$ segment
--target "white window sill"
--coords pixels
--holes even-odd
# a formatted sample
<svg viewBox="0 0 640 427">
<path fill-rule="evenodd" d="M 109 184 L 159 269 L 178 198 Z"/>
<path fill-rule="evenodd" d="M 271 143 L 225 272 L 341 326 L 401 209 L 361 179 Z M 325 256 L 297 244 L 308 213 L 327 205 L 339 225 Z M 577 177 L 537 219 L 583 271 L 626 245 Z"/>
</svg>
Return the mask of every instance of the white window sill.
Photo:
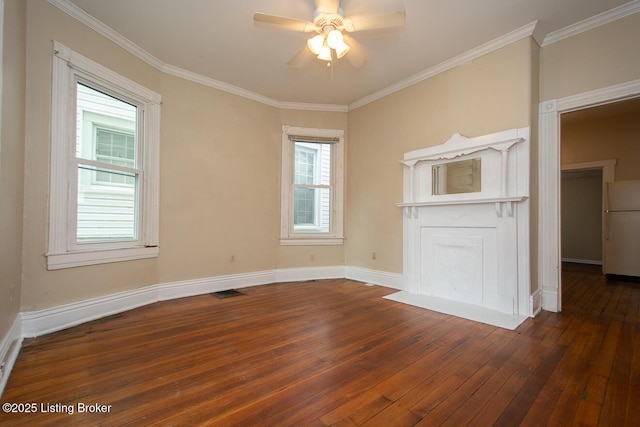
<svg viewBox="0 0 640 427">
<path fill-rule="evenodd" d="M 99 264 L 118 262 L 157 257 L 159 254 L 159 247 L 140 247 L 120 249 L 105 250 L 78 252 L 69 252 L 57 254 L 47 254 L 47 270 L 53 270 Z"/>
<path fill-rule="evenodd" d="M 294 238 L 280 238 L 280 246 L 309 246 L 332 245 L 342 245 L 345 239 L 341 237 L 332 237 L 322 238 L 314 237 L 310 238 L 304 237 L 298 237 Z"/>
</svg>

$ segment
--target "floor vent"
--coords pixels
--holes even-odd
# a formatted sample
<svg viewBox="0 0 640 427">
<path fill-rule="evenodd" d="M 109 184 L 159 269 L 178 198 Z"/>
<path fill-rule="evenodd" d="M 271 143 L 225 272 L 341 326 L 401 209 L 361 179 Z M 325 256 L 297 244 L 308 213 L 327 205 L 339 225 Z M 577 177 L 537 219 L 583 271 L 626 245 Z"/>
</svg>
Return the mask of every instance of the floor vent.
<svg viewBox="0 0 640 427">
<path fill-rule="evenodd" d="M 212 293 L 212 295 L 220 299 L 223 299 L 238 296 L 245 295 L 245 294 L 241 292 L 234 289 L 220 291 Z"/>
</svg>

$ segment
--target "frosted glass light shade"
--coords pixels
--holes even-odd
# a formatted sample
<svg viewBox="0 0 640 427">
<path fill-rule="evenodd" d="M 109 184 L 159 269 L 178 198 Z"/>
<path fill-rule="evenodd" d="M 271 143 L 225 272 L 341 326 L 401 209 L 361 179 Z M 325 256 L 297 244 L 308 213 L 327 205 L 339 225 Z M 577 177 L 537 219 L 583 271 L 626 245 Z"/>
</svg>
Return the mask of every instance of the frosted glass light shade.
<svg viewBox="0 0 640 427">
<path fill-rule="evenodd" d="M 349 52 L 350 48 L 346 43 L 342 42 L 341 44 L 334 48 L 335 49 L 337 58 L 339 59 L 341 58 Z"/>
<path fill-rule="evenodd" d="M 324 35 L 319 34 L 307 40 L 307 45 L 310 51 L 314 53 L 316 55 L 320 54 L 320 52 L 323 46 L 324 42 Z"/>
<path fill-rule="evenodd" d="M 324 44 L 321 48 L 319 53 L 317 57 L 322 60 L 330 61 L 331 59 L 331 49 L 328 45 Z"/>
<path fill-rule="evenodd" d="M 327 43 L 331 48 L 335 49 L 339 46 L 343 44 L 344 44 L 343 37 L 342 33 L 338 30 L 333 29 L 335 30 L 330 31 L 327 36 Z"/>
</svg>

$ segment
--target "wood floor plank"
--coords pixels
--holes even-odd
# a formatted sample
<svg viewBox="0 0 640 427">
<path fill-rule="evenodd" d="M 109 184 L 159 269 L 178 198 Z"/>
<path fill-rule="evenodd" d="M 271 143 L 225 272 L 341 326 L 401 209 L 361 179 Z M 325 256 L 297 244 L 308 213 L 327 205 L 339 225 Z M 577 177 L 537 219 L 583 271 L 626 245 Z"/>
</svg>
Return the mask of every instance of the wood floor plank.
<svg viewBox="0 0 640 427">
<path fill-rule="evenodd" d="M 342 279 L 277 284 L 244 288 L 244 296 L 220 300 L 208 294 L 161 302 L 25 341 L 4 392 L 2 402 L 34 402 L 44 407 L 34 414 L 0 413 L 0 425 L 22 426 L 75 425 L 133 426 L 200 425 L 277 426 L 550 425 L 636 425 L 640 400 L 640 285 L 607 279 L 598 271 L 574 266 L 563 272 L 563 313 L 543 312 L 511 331 L 382 299 L 395 290 Z M 111 405 L 109 413 L 78 412 L 78 404 Z M 73 408 L 75 413 L 44 411 L 56 403 L 61 408 Z"/>
</svg>

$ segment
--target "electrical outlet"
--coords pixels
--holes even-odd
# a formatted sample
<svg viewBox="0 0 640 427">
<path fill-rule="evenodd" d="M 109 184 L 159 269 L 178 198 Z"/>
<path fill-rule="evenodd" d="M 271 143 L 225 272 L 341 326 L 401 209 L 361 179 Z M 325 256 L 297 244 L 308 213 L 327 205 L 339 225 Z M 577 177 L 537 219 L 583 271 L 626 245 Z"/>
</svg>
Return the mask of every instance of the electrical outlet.
<svg viewBox="0 0 640 427">
<path fill-rule="evenodd" d="M 375 260 L 377 259 L 377 255 L 375 251 L 373 251 L 372 254 L 372 259 Z"/>
</svg>

